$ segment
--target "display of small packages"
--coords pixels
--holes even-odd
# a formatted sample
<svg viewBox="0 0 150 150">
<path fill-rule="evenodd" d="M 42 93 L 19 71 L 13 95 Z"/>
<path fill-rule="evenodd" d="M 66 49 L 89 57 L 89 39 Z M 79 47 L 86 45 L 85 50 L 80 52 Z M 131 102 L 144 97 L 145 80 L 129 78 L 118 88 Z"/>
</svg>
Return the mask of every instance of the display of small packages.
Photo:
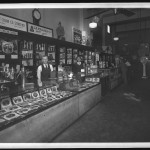
<svg viewBox="0 0 150 150">
<path fill-rule="evenodd" d="M 13 97 L 12 100 L 14 104 L 21 107 L 28 104 L 26 103 L 28 102 L 24 102 L 22 96 L 15 96 L 17 97 Z"/>
<path fill-rule="evenodd" d="M 53 99 L 52 95 L 52 91 L 50 87 L 47 87 L 46 89 L 48 98 L 46 98 L 50 101 L 53 101 L 57 98 L 54 97 Z"/>
<path fill-rule="evenodd" d="M 72 64 L 72 48 L 67 48 L 67 64 Z"/>
<path fill-rule="evenodd" d="M 13 102 L 13 105 L 11 100 L 10 97 L 8 97 L 6 98 L 1 101 L 1 109 L 4 109 L 10 112 L 10 111 L 14 111 L 22 108 L 18 106 Z"/>
<path fill-rule="evenodd" d="M 77 61 L 78 54 L 78 50 L 77 49 L 73 49 L 73 63 L 76 63 Z"/>
<path fill-rule="evenodd" d="M 0 116 L 6 120 L 8 120 L 8 121 L 19 117 L 20 115 L 13 111 L 19 108 L 18 107 L 12 110 L 10 109 L 13 107 L 10 97 L 5 97 L 7 98 L 2 99 L 1 104 L 1 110 L 7 110 L 5 111 L 9 113 L 0 114 L 2 115 Z"/>
<path fill-rule="evenodd" d="M 61 96 L 61 91 L 58 91 L 57 86 L 52 86 L 54 87 L 51 87 L 53 97 L 54 95 L 57 101 L 58 100 L 64 97 L 63 96 L 62 94 Z"/>
<path fill-rule="evenodd" d="M 54 63 L 55 63 L 55 45 L 48 45 L 48 59 Z"/>
<path fill-rule="evenodd" d="M 20 106 L 22 108 L 20 109 L 15 111 L 16 113 L 20 115 L 28 113 L 30 110 L 29 106 L 28 108 L 24 108 L 31 105 L 26 101 L 23 100 L 24 96 L 23 94 L 23 99 L 21 95 L 20 96 L 13 97 L 12 100 L 13 102 L 16 106 Z"/>
<path fill-rule="evenodd" d="M 31 110 L 34 110 L 35 108 L 35 110 L 39 108 L 38 104 L 37 106 L 36 103 L 39 99 L 40 101 L 40 96 L 38 92 L 39 91 L 34 91 L 30 93 L 27 93 L 23 94 L 24 101 L 25 101 L 30 105 L 28 105 L 23 108 L 29 108 L 29 112 Z"/>
<path fill-rule="evenodd" d="M 39 96 L 38 97 L 40 98 L 36 98 L 37 100 L 35 103 L 35 105 L 42 106 L 47 106 L 49 102 L 47 97 L 48 97 L 46 90 L 46 88 L 40 88 L 39 91 Z M 36 92 L 38 92 L 37 90 Z"/>
<path fill-rule="evenodd" d="M 29 105 L 35 104 L 34 103 L 35 99 L 33 97 L 31 92 L 29 93 L 30 92 L 23 94 L 23 96 L 24 102 L 28 104 Z"/>
<path fill-rule="evenodd" d="M 100 82 L 100 78 L 92 78 L 88 77 L 90 78 L 87 77 L 85 80 L 85 81 L 90 82 Z"/>
<path fill-rule="evenodd" d="M 60 52 L 59 57 L 59 61 L 60 59 L 59 64 L 63 63 L 61 64 L 65 64 L 66 50 L 66 48 L 65 47 L 61 47 L 59 50 L 59 54 Z"/>
</svg>

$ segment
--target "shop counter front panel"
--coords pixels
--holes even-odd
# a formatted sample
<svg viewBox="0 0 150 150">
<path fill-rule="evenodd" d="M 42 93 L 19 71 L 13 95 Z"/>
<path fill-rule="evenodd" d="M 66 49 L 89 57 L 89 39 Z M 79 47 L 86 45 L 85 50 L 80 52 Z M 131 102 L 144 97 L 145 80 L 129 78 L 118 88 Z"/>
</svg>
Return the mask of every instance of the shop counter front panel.
<svg viewBox="0 0 150 150">
<path fill-rule="evenodd" d="M 98 85 L 90 89 L 79 94 L 79 116 L 83 115 L 85 113 L 99 102 L 101 98 L 101 84 Z"/>
<path fill-rule="evenodd" d="M 55 137 L 58 133 L 62 131 L 73 122 L 78 118 L 78 100 L 77 96 L 75 96 L 73 97 L 46 110 L 33 116 L 27 119 L 12 126 L 1 131 L 0 132 L 0 142 L 2 143 L 9 142 L 13 142 L 17 143 L 21 142 L 41 142 L 47 139 L 48 138 L 49 140 Z"/>
</svg>

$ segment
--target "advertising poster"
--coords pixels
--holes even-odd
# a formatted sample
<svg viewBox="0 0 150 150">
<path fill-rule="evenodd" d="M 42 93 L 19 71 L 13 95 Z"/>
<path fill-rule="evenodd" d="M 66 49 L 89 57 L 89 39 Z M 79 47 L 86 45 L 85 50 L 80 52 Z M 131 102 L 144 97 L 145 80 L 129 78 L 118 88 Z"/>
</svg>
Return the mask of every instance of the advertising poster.
<svg viewBox="0 0 150 150">
<path fill-rule="evenodd" d="M 73 28 L 72 27 L 73 37 L 73 42 L 78 44 L 82 44 L 82 32 L 80 30 Z"/>
<path fill-rule="evenodd" d="M 18 41 L 16 40 L 6 39 L 8 40 L 4 39 L 0 39 L 0 58 L 5 58 L 6 55 L 11 55 L 11 58 L 14 59 L 18 59 Z"/>
</svg>

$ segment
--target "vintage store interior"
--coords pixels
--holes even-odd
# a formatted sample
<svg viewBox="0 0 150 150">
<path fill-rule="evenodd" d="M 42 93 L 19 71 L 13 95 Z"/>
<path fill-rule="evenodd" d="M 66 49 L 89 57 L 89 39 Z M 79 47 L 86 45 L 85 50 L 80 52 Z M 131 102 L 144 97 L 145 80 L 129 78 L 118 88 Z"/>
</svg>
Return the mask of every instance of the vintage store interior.
<svg viewBox="0 0 150 150">
<path fill-rule="evenodd" d="M 62 3 L 61 5 L 55 4 L 55 7 L 49 7 L 53 5 L 19 5 L 19 7 L 4 7 L 0 6 L 0 106 L 0 143 L 83 143 L 124 142 L 150 142 L 150 108 L 150 91 L 150 49 L 150 5 L 131 5 L 131 3 L 125 5 L 121 4 L 115 6 L 109 3 L 102 8 L 102 4 L 87 5 L 83 4 L 69 5 Z M 49 67 L 45 67 L 47 63 Z"/>
</svg>

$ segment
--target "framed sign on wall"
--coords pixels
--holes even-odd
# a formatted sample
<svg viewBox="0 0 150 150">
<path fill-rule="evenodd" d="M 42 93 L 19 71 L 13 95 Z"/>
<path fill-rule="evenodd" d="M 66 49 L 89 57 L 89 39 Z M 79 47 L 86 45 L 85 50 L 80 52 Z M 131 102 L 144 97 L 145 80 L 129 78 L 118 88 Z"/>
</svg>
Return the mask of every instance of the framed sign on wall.
<svg viewBox="0 0 150 150">
<path fill-rule="evenodd" d="M 73 42 L 78 44 L 82 44 L 82 32 L 80 30 L 73 27 L 72 30 Z"/>
</svg>

